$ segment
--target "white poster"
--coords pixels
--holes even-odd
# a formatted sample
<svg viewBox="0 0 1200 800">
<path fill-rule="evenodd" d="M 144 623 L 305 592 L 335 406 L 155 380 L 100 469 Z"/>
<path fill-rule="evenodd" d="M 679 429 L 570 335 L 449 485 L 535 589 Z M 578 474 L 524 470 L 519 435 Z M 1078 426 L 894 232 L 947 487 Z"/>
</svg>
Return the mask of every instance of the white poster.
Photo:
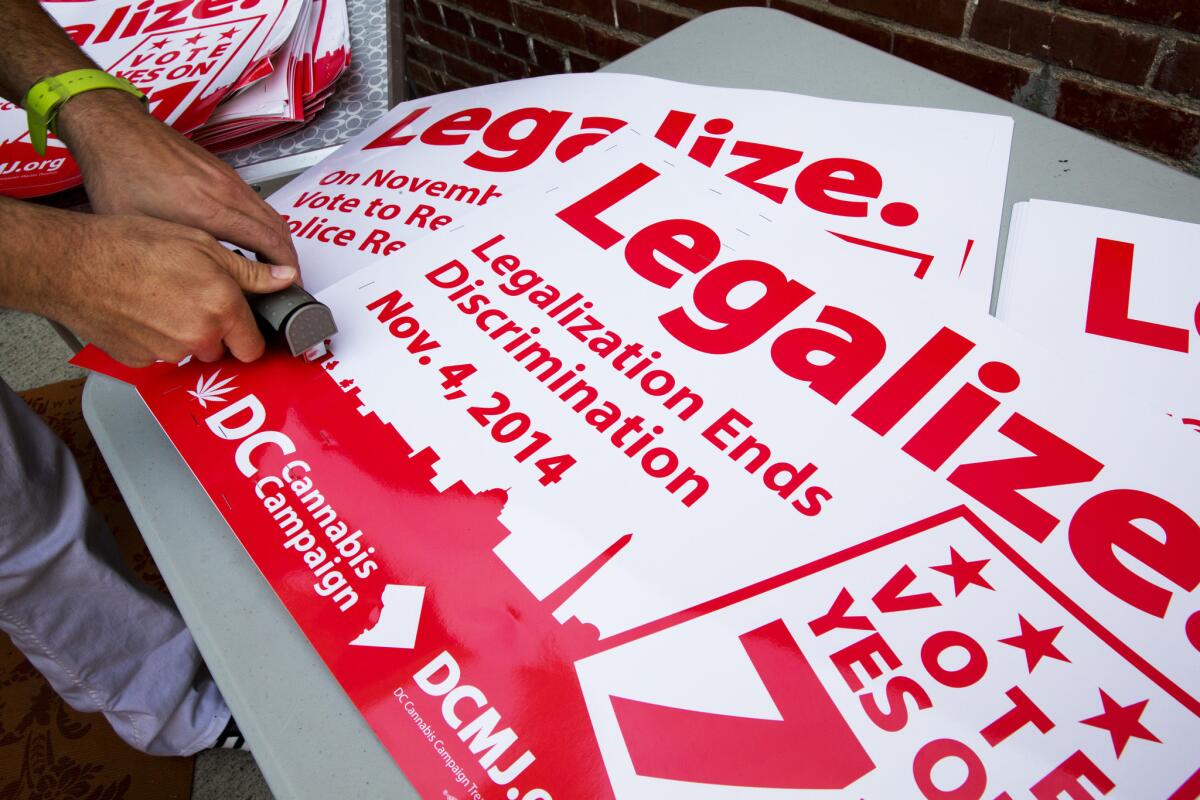
<svg viewBox="0 0 1200 800">
<path fill-rule="evenodd" d="M 872 267 L 870 252 L 772 214 L 772 202 L 630 129 L 557 170 L 552 181 L 512 192 L 507 202 L 389 254 L 320 293 L 343 329 L 322 361 L 306 362 L 276 350 L 256 363 L 164 364 L 127 374 L 284 604 L 422 796 L 475 800 L 833 798 L 1186 798 L 1200 790 L 1200 499 L 1195 490 L 1197 450 L 1165 416 L 1142 413 L 1049 350 L 1037 346 L 945 289 Z"/>
<path fill-rule="evenodd" d="M 1189 428 L 1200 433 L 1200 225 L 1093 207 L 1037 200 L 1015 206 L 997 311 L 998 318 L 1041 343 L 1076 360 L 1079 367 L 1120 392 L 1142 396 L 1150 408 L 1168 413 Z"/>
<path fill-rule="evenodd" d="M 503 489 L 505 538 L 494 552 L 535 597 L 559 596 L 565 581 L 588 574 L 554 613 L 559 622 L 593 626 L 606 653 L 580 664 L 580 674 L 617 795 L 634 797 L 749 797 L 746 787 L 797 783 L 737 783 L 731 777 L 782 765 L 777 749 L 739 750 L 727 716 L 787 720 L 752 648 L 769 663 L 789 630 L 843 718 L 871 712 L 861 692 L 870 683 L 873 726 L 849 725 L 864 748 L 861 764 L 827 765 L 833 781 L 870 773 L 863 793 L 883 797 L 896 779 L 950 758 L 967 764 L 971 798 L 1038 786 L 1035 797 L 1054 797 L 1073 756 L 1101 793 L 1120 784 L 1128 797 L 1163 797 L 1192 774 L 1200 701 L 1200 536 L 1196 452 L 1165 418 L 1134 413 L 1065 358 L 1051 356 L 982 313 L 897 275 L 865 285 L 838 239 L 770 217 L 770 202 L 675 157 L 648 135 L 625 135 L 540 190 L 521 193 L 515 215 L 482 214 L 374 264 L 322 293 L 343 327 L 328 369 L 341 386 L 402 434 L 415 452 L 429 446 L 438 488 Z M 880 676 L 913 662 L 915 709 Z M 684 736 L 716 727 L 725 731 L 704 750 Z M 696 789 L 722 773 L 737 790 Z M 827 610 L 830 635 L 808 634 Z M 802 771 L 826 762 L 817 749 Z M 885 546 L 889 556 L 858 559 Z"/>
<path fill-rule="evenodd" d="M 261 78 L 270 72 L 268 56 L 286 42 L 305 4 L 303 0 L 149 0 L 137 4 L 123 0 L 55 0 L 43 3 L 46 10 L 101 69 L 131 82 L 145 94 L 149 111 L 164 122 L 186 133 L 203 123 L 226 94 L 262 67 Z M 52 136 L 44 156 L 37 154 L 30 143 L 25 112 L 16 103 L 0 102 L 0 193 L 16 197 L 39 196 L 80 184 L 79 171 L 64 145 Z"/>
<path fill-rule="evenodd" d="M 713 88 L 618 74 L 545 77 L 459 91 L 403 103 L 345 146 L 269 199 L 288 220 L 299 250 L 307 286 L 317 290 L 432 231 L 443 230 L 475 208 L 492 208 L 522 180 L 534 180 L 625 125 L 669 144 L 683 158 L 699 163 L 766 198 L 760 213 L 774 221 L 816 229 L 843 248 L 864 251 L 857 259 L 930 283 L 961 287 L 973 308 L 989 309 L 1012 126 L 1011 118 L 944 110 L 844 102 L 785 93 Z M 717 181 L 711 191 L 722 192 L 725 181 Z"/>
</svg>

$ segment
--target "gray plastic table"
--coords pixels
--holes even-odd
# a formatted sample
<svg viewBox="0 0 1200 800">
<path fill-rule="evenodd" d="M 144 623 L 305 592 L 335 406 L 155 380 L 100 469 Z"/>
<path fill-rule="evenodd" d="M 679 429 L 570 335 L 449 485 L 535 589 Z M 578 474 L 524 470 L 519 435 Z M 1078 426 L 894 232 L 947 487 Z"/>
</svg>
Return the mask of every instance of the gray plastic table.
<svg viewBox="0 0 1200 800">
<path fill-rule="evenodd" d="M 342 798 L 399 800 L 417 795 L 328 672 L 134 392 L 123 384 L 95 375 L 88 379 L 83 400 L 85 417 L 202 653 L 234 712 L 273 791 L 281 800 Z M 775 89 L 842 99 L 940 107 L 1011 115 L 1017 122 L 1006 199 L 1005 231 L 1011 203 L 1033 197 L 1098 205 L 1200 222 L 1200 180 L 783 13 L 764 9 L 734 9 L 707 14 L 610 65 L 607 70 L 722 86 Z"/>
</svg>

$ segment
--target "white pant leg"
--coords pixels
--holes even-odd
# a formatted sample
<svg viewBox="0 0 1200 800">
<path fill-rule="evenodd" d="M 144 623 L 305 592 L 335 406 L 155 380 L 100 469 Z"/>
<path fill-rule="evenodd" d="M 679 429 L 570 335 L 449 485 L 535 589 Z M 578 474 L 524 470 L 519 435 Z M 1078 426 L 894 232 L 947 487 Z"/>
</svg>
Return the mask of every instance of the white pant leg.
<svg viewBox="0 0 1200 800">
<path fill-rule="evenodd" d="M 0 626 L 71 707 L 84 712 L 101 711 L 120 737 L 137 749 L 155 755 L 189 755 L 214 743 L 231 714 L 212 680 L 181 617 L 169 600 L 137 581 L 123 565 L 110 532 L 88 504 L 75 462 L 68 449 L 4 382 L 0 380 Z"/>
</svg>

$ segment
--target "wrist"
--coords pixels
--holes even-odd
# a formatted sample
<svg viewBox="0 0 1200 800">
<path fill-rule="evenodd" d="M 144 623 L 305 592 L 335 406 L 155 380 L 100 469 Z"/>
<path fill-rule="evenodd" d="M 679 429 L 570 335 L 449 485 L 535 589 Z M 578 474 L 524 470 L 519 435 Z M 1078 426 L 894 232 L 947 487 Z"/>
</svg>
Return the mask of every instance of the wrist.
<svg viewBox="0 0 1200 800">
<path fill-rule="evenodd" d="M 128 124 L 139 124 L 142 118 L 148 117 L 145 105 L 137 98 L 127 92 L 105 88 L 91 90 L 71 97 L 58 111 L 55 126 L 58 137 L 68 146 L 77 161 L 87 160 L 93 149 L 102 151 L 106 138 L 111 146 L 111 136 L 128 135 Z M 98 143 L 97 149 L 90 146 L 94 142 Z"/>
<path fill-rule="evenodd" d="M 9 245 L 0 258 L 0 305 L 61 320 L 72 303 L 70 299 L 75 267 L 91 237 L 86 229 L 89 215 L 47 207 L 31 203 L 0 198 L 0 231 Z M 47 247 L 46 231 L 52 231 L 56 241 L 52 247 Z"/>
</svg>

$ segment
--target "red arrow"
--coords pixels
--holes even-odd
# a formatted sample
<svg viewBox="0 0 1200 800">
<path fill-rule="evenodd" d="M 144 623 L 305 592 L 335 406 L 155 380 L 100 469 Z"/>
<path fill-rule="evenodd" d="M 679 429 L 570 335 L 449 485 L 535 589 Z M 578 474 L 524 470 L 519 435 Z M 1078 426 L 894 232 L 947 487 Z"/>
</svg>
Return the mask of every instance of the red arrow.
<svg viewBox="0 0 1200 800">
<path fill-rule="evenodd" d="M 782 620 L 777 620 L 738 637 L 783 719 L 758 719 L 688 710 L 612 696 L 611 700 L 636 772 L 644 776 L 727 786 L 808 789 L 842 789 L 874 769 L 874 765 L 830 697 Z"/>
</svg>

